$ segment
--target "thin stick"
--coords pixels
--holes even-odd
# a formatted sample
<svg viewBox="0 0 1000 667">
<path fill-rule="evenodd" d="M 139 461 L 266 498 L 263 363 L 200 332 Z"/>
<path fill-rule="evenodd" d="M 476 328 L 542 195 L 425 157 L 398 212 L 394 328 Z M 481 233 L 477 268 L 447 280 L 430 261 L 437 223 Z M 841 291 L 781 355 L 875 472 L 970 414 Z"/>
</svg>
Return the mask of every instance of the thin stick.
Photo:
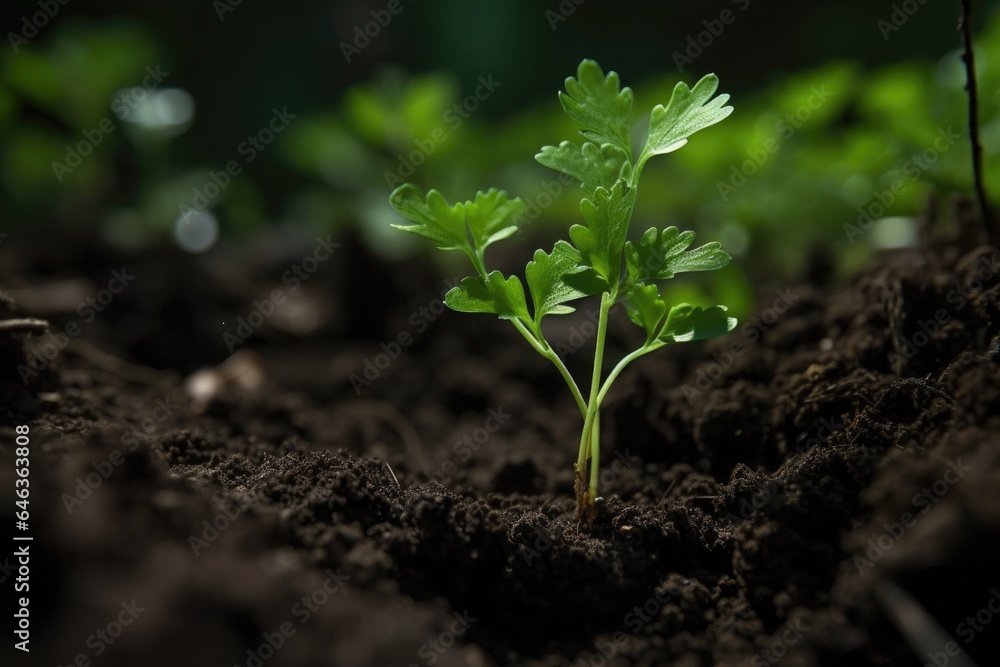
<svg viewBox="0 0 1000 667">
<path fill-rule="evenodd" d="M 958 30 L 961 34 L 963 47 L 962 58 L 965 65 L 967 79 L 965 88 L 968 94 L 969 105 L 968 118 L 975 189 L 988 242 L 995 244 L 1000 243 L 1000 234 L 997 230 L 987 198 L 982 175 L 982 149 L 979 136 L 978 105 L 978 95 L 975 72 L 974 55 L 971 31 L 972 15 L 971 0 L 960 0 L 961 13 L 958 24 Z"/>
<path fill-rule="evenodd" d="M 38 333 L 43 332 L 48 329 L 49 325 L 48 321 L 36 318 L 20 318 L 16 319 L 0 320 L 0 332 L 13 333 Z"/>
<path fill-rule="evenodd" d="M 890 580 L 879 580 L 874 587 L 875 596 L 888 617 L 896 626 L 902 635 L 910 644 L 916 656 L 928 656 L 945 651 L 945 645 L 959 645 L 927 610 L 909 593 Z M 975 663 L 958 647 L 958 654 L 948 653 L 946 659 L 947 663 L 951 667 L 976 667 Z"/>
</svg>

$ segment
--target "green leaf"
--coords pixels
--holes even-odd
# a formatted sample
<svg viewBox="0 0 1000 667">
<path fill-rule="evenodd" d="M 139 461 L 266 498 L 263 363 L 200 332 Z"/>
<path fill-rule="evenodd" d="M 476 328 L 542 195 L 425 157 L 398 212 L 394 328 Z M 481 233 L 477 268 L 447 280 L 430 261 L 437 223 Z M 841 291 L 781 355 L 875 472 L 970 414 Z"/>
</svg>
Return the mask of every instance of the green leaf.
<svg viewBox="0 0 1000 667">
<path fill-rule="evenodd" d="M 469 250 L 466 228 L 464 205 L 460 204 L 451 207 L 437 190 L 430 190 L 425 199 L 412 184 L 403 184 L 390 195 L 390 203 L 399 214 L 417 224 L 411 225 L 391 225 L 395 228 L 423 236 L 437 243 L 440 250 Z"/>
<path fill-rule="evenodd" d="M 494 188 L 485 193 L 478 192 L 474 201 L 464 203 L 465 210 L 470 231 L 478 249 L 483 250 L 494 242 L 507 238 L 517 231 L 517 224 L 524 217 L 525 205 L 521 198 L 508 199 L 507 193 Z"/>
<path fill-rule="evenodd" d="M 666 304 L 660 297 L 657 287 L 654 285 L 634 286 L 626 295 L 626 299 L 629 306 L 627 313 L 630 320 L 638 326 L 644 328 L 647 334 L 647 343 L 651 342 L 656 336 L 657 329 L 667 311 Z"/>
<path fill-rule="evenodd" d="M 597 62 L 587 59 L 580 62 L 576 78 L 570 77 L 565 80 L 565 93 L 560 92 L 559 99 L 567 114 L 586 128 L 580 132 L 598 146 L 609 143 L 621 149 L 627 157 L 631 157 L 630 136 L 631 113 L 633 101 L 633 94 L 631 88 L 620 89 L 619 75 L 615 72 L 609 72 L 606 77 Z"/>
<path fill-rule="evenodd" d="M 404 217 L 417 224 L 411 225 L 391 225 L 396 228 L 421 235 L 437 243 L 440 249 L 449 250 L 482 251 L 494 242 L 509 237 L 517 230 L 517 224 L 524 215 L 525 203 L 519 198 L 509 199 L 505 192 L 495 189 L 485 192 L 478 192 L 474 200 L 450 206 L 437 190 L 430 190 L 425 199 L 412 184 L 403 184 L 390 195 L 390 202 L 393 208 Z M 469 236 L 474 242 L 470 245 Z"/>
<path fill-rule="evenodd" d="M 583 256 L 583 265 L 591 267 L 606 280 L 609 285 L 616 286 L 620 275 L 622 254 L 635 201 L 636 189 L 627 184 L 625 180 L 619 180 L 610 191 L 604 188 L 597 188 L 592 198 L 581 200 L 580 209 L 588 225 L 575 225 L 569 229 L 570 237 Z"/>
<path fill-rule="evenodd" d="M 705 308 L 684 303 L 671 308 L 664 325 L 657 338 L 666 343 L 688 342 L 720 336 L 733 330 L 737 324 L 737 320 L 726 315 L 727 310 L 726 306 L 718 305 Z"/>
<path fill-rule="evenodd" d="M 652 110 L 649 133 L 645 145 L 638 161 L 640 166 L 651 156 L 675 151 L 685 145 L 689 136 L 724 119 L 732 113 L 733 108 L 725 105 L 729 98 L 729 94 L 723 94 L 711 100 L 718 87 L 718 77 L 713 74 L 706 75 L 690 90 L 684 82 L 678 82 L 666 107 L 658 105 Z"/>
<path fill-rule="evenodd" d="M 551 253 L 547 254 L 541 250 L 536 251 L 532 261 L 527 264 L 525 275 L 534 307 L 535 322 L 539 323 L 546 314 L 566 314 L 574 312 L 574 308 L 562 304 L 603 291 L 604 283 L 599 283 L 596 290 L 581 289 L 582 286 L 578 280 L 574 285 L 564 281 L 567 277 L 579 273 L 587 268 L 579 266 L 582 260 L 581 252 L 565 241 L 557 241 Z"/>
<path fill-rule="evenodd" d="M 608 281 L 591 267 L 584 265 L 579 267 L 575 272 L 568 273 L 563 277 L 563 281 L 571 287 L 583 293 L 588 296 L 600 294 L 610 290 Z"/>
<path fill-rule="evenodd" d="M 506 279 L 500 271 L 493 271 L 484 278 L 476 277 L 465 277 L 458 285 L 447 292 L 445 296 L 445 304 L 454 310 L 462 312 L 496 314 L 501 319 L 521 319 L 527 322 L 531 322 L 526 303 L 524 290 L 520 280 L 516 275 Z"/>
<path fill-rule="evenodd" d="M 569 141 L 564 141 L 557 146 L 544 146 L 534 158 L 541 164 L 571 176 L 579 181 L 590 195 L 598 187 L 611 188 L 620 177 L 629 178 L 631 166 L 627 156 L 618 148 L 611 144 L 605 144 L 601 147 L 587 141 L 581 147 Z M 623 175 L 624 165 L 628 165 L 627 170 Z"/>
<path fill-rule="evenodd" d="M 625 246 L 625 259 L 630 283 L 639 283 L 649 280 L 663 280 L 672 278 L 676 273 L 719 269 L 729 264 L 732 258 L 721 246 L 720 242 L 711 242 L 690 251 L 685 251 L 695 238 L 695 233 L 691 231 L 680 232 L 676 227 L 672 226 L 662 230 L 651 228 L 644 232 L 638 243 L 627 242 Z"/>
</svg>

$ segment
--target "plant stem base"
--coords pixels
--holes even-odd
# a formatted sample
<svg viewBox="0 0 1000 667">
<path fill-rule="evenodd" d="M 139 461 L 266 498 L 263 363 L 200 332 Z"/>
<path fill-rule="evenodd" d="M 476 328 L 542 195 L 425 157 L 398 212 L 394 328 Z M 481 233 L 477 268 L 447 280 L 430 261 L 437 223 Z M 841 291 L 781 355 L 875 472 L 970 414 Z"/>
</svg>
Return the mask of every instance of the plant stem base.
<svg viewBox="0 0 1000 667">
<path fill-rule="evenodd" d="M 597 510 L 595 500 L 588 487 L 586 465 L 582 469 L 579 465 L 575 464 L 575 478 L 574 487 L 577 504 L 576 507 L 575 519 L 578 524 L 587 523 L 592 523 L 596 517 Z"/>
</svg>

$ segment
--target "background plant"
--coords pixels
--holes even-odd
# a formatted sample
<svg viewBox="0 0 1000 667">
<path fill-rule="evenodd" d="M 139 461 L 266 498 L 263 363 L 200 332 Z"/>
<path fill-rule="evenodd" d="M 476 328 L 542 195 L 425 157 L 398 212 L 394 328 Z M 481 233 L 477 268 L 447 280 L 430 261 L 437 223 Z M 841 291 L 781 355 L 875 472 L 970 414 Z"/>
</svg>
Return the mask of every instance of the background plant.
<svg viewBox="0 0 1000 667">
<path fill-rule="evenodd" d="M 591 519 L 597 498 L 600 449 L 600 407 L 613 382 L 629 363 L 666 345 L 714 337 L 732 330 L 737 323 L 720 304 L 705 308 L 684 303 L 668 308 L 656 284 L 683 272 L 714 270 L 726 266 L 732 258 L 715 241 L 689 251 L 695 233 L 671 227 L 647 229 L 636 243 L 627 240 L 641 174 L 649 158 L 682 148 L 692 134 L 726 118 L 732 111 L 726 94 L 715 96 L 719 81 L 713 73 L 705 76 L 692 88 L 677 82 L 667 106 L 656 105 L 650 114 L 648 135 L 634 159 L 631 143 L 633 91 L 622 87 L 616 72 L 605 74 L 595 60 L 582 61 L 575 77 L 568 78 L 559 99 L 566 114 L 584 128 L 580 132 L 588 140 L 580 144 L 569 141 L 540 149 L 536 161 L 579 180 L 584 194 L 579 207 L 585 222 L 569 228 L 570 241 L 558 240 L 549 254 L 538 249 L 524 271 L 532 308 L 519 277 L 487 270 L 485 252 L 490 245 L 513 235 L 526 209 L 523 201 L 496 189 L 478 192 L 473 200 L 451 206 L 436 189 L 424 195 L 410 183 L 399 187 L 389 197 L 394 210 L 415 224 L 396 227 L 431 239 L 439 249 L 465 252 L 476 272 L 447 293 L 445 304 L 460 312 L 490 313 L 509 321 L 536 351 L 554 364 L 568 385 L 584 419 L 575 477 L 578 519 Z M 569 302 L 599 294 L 600 304 L 592 378 L 586 396 L 543 334 L 542 318 L 574 312 Z M 620 360 L 605 378 L 603 373 L 605 344 L 610 309 L 624 301 L 630 320 L 646 332 L 644 344 Z"/>
<path fill-rule="evenodd" d="M 569 136 L 571 119 L 546 100 L 552 79 L 569 66 L 565 57 L 601 31 L 602 45 L 637 85 L 639 106 L 668 98 L 677 77 L 669 53 L 656 44 L 682 44 L 712 11 L 697 3 L 672 5 L 670 26 L 654 20 L 662 5 L 636 6 L 627 18 L 591 8 L 552 32 L 541 8 L 531 2 L 507 3 L 487 22 L 460 2 L 442 0 L 416 6 L 355 63 L 346 67 L 336 44 L 352 32 L 357 20 L 345 17 L 336 40 L 326 31 L 302 36 L 292 48 L 259 49 L 211 12 L 175 13 L 150 5 L 97 0 L 61 6 L 59 17 L 24 46 L 0 51 L 0 200 L 6 213 L 4 231 L 35 235 L 78 234 L 95 225 L 116 245 L 170 244 L 179 204 L 233 156 L 235 145 L 275 103 L 288 104 L 300 117 L 211 204 L 223 240 L 246 244 L 264 235 L 309 239 L 317 233 L 358 234 L 370 252 L 390 259 L 422 252 L 417 240 L 390 230 L 384 173 L 396 169 L 398 157 L 443 124 L 443 113 L 474 88 L 478 76 L 492 72 L 507 84 L 446 139 L 409 180 L 448 192 L 475 192 L 476 184 L 489 183 L 533 201 L 548 175 L 523 157 L 554 137 Z M 958 34 L 940 26 L 954 24 L 954 5 L 929 3 L 886 43 L 876 24 L 891 8 L 855 0 L 831 6 L 778 1 L 764 12 L 746 11 L 727 39 L 718 39 L 695 64 L 720 75 L 741 99 L 739 115 L 699 138 L 699 148 L 647 166 L 653 179 L 671 187 L 644 189 L 634 216 L 644 223 L 692 228 L 722 242 L 734 259 L 732 268 L 695 282 L 675 281 L 665 287 L 669 300 L 699 302 L 717 294 L 735 317 L 749 316 L 761 281 L 787 284 L 815 265 L 809 249 L 822 247 L 841 279 L 851 275 L 877 248 L 909 244 L 928 192 L 969 191 L 968 144 L 960 141 L 905 187 L 872 230 L 849 244 L 843 229 L 874 196 L 905 174 L 905 162 L 934 141 L 935 128 L 964 127 L 965 111 Z M 189 130 L 164 141 L 167 150 L 153 154 L 111 110 L 117 92 L 142 80 L 144 66 L 159 64 L 172 75 L 162 84 L 190 92 L 196 108 Z M 988 192 L 1000 191 L 1000 95 L 1000 49 L 1000 4 L 985 2 L 974 23 L 986 184 Z M 567 190 L 514 242 L 534 249 L 578 216 L 578 201 Z M 330 6 L 321 3 L 286 17 L 243 3 L 239 25 L 274 36 L 276 20 L 289 28 L 326 22 Z M 111 117 L 117 127 L 79 168 L 59 182 L 51 167 L 103 117 Z M 774 28 L 771 12 L 792 12 L 803 25 L 837 25 L 855 35 L 851 41 L 807 40 Z M 780 139 L 780 150 L 724 202 L 716 185 L 770 139 Z M 834 94 L 788 139 L 775 124 L 802 105 L 813 86 L 825 86 Z M 203 64 L 216 50 L 230 54 L 219 66 L 241 66 L 255 77 L 223 77 Z M 428 50 L 411 47 L 446 15 L 450 26 Z M 12 2 L 0 9 L 17 32 L 27 6 Z M 617 21 L 629 28 L 607 33 Z M 315 60 L 324 47 L 332 56 Z"/>
</svg>

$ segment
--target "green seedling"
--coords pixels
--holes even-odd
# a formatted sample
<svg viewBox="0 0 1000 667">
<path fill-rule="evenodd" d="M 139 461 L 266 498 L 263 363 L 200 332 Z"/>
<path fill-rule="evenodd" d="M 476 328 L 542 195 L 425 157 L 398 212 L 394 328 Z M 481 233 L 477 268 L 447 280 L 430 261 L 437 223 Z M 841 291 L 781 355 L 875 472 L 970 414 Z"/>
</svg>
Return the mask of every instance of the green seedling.
<svg viewBox="0 0 1000 667">
<path fill-rule="evenodd" d="M 575 470 L 577 520 L 588 521 L 594 517 L 598 490 L 600 445 L 600 407 L 615 379 L 631 362 L 664 346 L 718 336 L 736 327 L 725 306 L 700 307 L 684 303 L 668 308 L 656 285 L 682 272 L 714 270 L 726 266 L 732 260 L 717 241 L 689 250 L 695 234 L 672 227 L 647 229 L 635 242 L 627 240 L 640 175 L 648 159 L 684 147 L 691 135 L 726 118 L 732 111 L 726 93 L 713 97 L 719 85 L 715 74 L 706 75 L 692 88 L 678 82 L 666 106 L 658 105 L 651 111 L 648 134 L 641 150 L 634 159 L 631 143 L 633 91 L 622 87 L 616 72 L 605 74 L 595 60 L 582 61 L 575 77 L 567 78 L 559 99 L 566 113 L 582 126 L 583 144 L 568 141 L 542 148 L 535 160 L 580 181 L 584 193 L 579 206 L 585 223 L 569 228 L 569 241 L 557 241 L 550 253 L 538 249 L 524 271 L 531 308 L 521 278 L 487 270 L 485 249 L 515 233 L 525 213 L 525 202 L 496 189 L 477 193 L 473 201 L 451 205 L 433 188 L 425 196 L 411 184 L 400 185 L 389 197 L 394 210 L 414 224 L 395 227 L 426 237 L 441 249 L 465 252 L 477 272 L 446 293 L 445 304 L 455 311 L 492 314 L 510 322 L 538 354 L 551 361 L 566 381 L 584 420 Z M 572 313 L 571 301 L 600 295 L 594 364 L 588 393 L 584 394 L 543 332 L 542 321 L 546 316 Z M 629 319 L 646 333 L 644 344 L 620 360 L 605 378 L 603 374 L 606 336 L 610 310 L 623 302 Z"/>
</svg>

